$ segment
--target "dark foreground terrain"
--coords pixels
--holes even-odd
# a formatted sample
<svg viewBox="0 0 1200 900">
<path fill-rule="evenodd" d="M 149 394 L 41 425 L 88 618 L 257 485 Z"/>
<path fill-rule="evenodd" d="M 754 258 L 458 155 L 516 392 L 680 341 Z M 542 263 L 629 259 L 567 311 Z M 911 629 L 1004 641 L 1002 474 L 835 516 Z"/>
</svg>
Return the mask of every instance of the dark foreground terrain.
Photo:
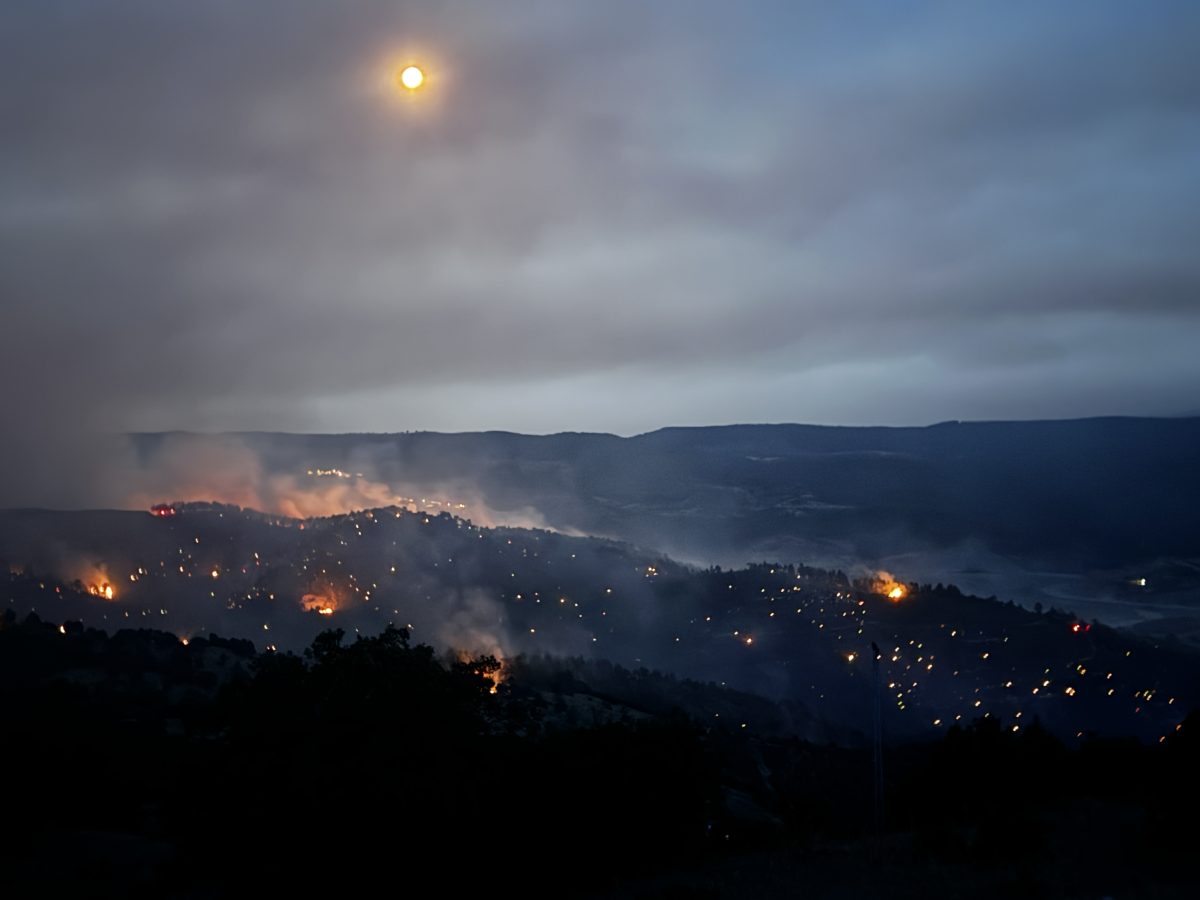
<svg viewBox="0 0 1200 900">
<path fill-rule="evenodd" d="M 884 753 L 885 810 L 880 831 L 874 824 L 870 751 L 808 742 L 790 734 L 779 706 L 725 688 L 582 660 L 445 658 L 398 628 L 350 641 L 339 631 L 322 632 L 302 655 L 257 651 L 248 641 L 201 637 L 184 644 L 175 635 L 149 630 L 105 632 L 7 614 L 0 621 L 0 771 L 4 772 L 0 864 L 8 896 L 207 897 L 335 891 L 342 895 L 382 882 L 395 889 L 452 893 L 514 891 L 520 896 L 709 897 L 1176 897 L 1195 896 L 1194 822 L 1200 791 L 1196 716 L 1189 717 L 1158 742 L 1094 738 L 1067 746 L 1033 722 L 1016 733 L 991 717 L 953 728 L 936 740 L 890 744 Z"/>
</svg>

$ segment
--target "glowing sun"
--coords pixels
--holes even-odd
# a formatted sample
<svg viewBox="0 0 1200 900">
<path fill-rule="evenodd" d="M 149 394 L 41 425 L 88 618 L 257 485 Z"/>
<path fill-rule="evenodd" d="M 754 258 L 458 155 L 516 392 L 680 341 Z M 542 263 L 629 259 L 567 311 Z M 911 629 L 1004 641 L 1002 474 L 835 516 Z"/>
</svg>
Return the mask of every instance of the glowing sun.
<svg viewBox="0 0 1200 900">
<path fill-rule="evenodd" d="M 421 86 L 425 79 L 423 71 L 417 66 L 413 65 L 409 65 L 400 72 L 398 77 L 400 85 L 409 90 L 415 90 Z"/>
</svg>

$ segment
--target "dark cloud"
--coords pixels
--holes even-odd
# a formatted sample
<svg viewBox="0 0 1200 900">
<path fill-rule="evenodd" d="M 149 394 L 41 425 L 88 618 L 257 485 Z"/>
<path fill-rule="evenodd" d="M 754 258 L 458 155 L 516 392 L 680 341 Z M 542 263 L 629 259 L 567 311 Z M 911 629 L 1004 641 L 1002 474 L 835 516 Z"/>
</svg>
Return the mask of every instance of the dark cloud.
<svg viewBox="0 0 1200 900">
<path fill-rule="evenodd" d="M 544 3 L 498 4 L 278 1 L 180 3 L 49 1 L 7 9 L 0 42 L 0 288 L 6 405 L 46 432 L 173 428 L 639 430 L 675 422 L 786 420 L 917 422 L 941 419 L 1168 412 L 1195 407 L 1200 365 L 1192 346 L 1200 321 L 1200 97 L 1194 51 L 1200 20 L 1194 4 L 886 4 Z M 383 90 L 390 62 L 412 55 L 428 63 L 430 86 L 414 103 Z"/>
</svg>

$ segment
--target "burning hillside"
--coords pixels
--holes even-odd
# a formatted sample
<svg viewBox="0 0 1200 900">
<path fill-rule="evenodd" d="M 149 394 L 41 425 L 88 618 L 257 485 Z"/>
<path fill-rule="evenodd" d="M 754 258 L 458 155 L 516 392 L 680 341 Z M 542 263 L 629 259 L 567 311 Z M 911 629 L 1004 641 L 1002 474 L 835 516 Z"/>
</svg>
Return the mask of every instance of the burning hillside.
<svg viewBox="0 0 1200 900">
<path fill-rule="evenodd" d="M 371 634 L 390 624 L 410 630 L 418 640 L 504 660 L 527 653 L 605 659 L 635 668 L 651 667 L 804 703 L 843 727 L 870 720 L 872 643 L 882 648 L 880 675 L 887 690 L 890 731 L 915 735 L 987 714 L 1020 729 L 1035 716 L 1072 734 L 1101 729 L 1160 737 L 1192 702 L 1195 662 L 1061 613 L 1043 615 L 946 590 L 902 583 L 886 571 L 854 583 L 839 573 L 786 565 L 698 570 L 620 544 L 541 531 L 483 528 L 457 517 L 392 509 L 297 521 L 225 507 L 181 507 L 179 515 L 158 519 L 139 513 L 0 513 L 0 556 L 10 563 L 9 608 L 110 629 L 153 626 L 190 639 L 210 633 L 250 637 L 286 651 L 304 646 L 332 623 L 348 634 Z M 75 562 L 51 569 L 21 550 L 46 545 L 50 537 Z M 495 688 L 505 679 L 503 662 L 495 673 L 482 673 Z M 47 539 L 29 540 L 35 526 Z"/>
</svg>

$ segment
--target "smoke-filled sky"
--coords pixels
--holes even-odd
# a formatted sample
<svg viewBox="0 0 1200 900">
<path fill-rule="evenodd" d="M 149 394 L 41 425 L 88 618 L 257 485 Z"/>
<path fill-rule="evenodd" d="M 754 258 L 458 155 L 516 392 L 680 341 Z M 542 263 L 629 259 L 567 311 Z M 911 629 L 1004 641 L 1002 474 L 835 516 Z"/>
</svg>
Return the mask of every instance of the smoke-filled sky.
<svg viewBox="0 0 1200 900">
<path fill-rule="evenodd" d="M 16 0 L 0 11 L 0 375 L 9 414 L 62 429 L 382 431 L 413 429 L 607 430 L 628 434 L 669 424 L 768 421 L 917 424 L 945 419 L 1181 413 L 1200 407 L 1200 6 L 1193 2 L 953 3 L 463 2 Z M 391 80 L 405 62 L 424 66 L 428 84 L 404 97 Z"/>
</svg>

